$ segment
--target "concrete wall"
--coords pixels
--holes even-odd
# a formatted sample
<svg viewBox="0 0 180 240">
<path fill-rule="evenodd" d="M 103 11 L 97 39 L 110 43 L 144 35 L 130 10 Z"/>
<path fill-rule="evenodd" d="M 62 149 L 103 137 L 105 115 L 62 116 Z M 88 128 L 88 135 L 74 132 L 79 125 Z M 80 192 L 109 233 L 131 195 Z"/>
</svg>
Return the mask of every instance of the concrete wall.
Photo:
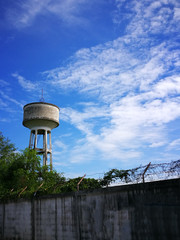
<svg viewBox="0 0 180 240">
<path fill-rule="evenodd" d="M 30 201 L 20 200 L 16 202 L 0 203 L 0 239 L 5 240 L 13 239 L 32 240 L 98 240 L 157 240 L 180 240 L 180 179 L 173 180 L 161 181 L 142 184 L 130 185 L 87 191 L 82 191 L 77 193 L 54 195 L 34 199 Z"/>
</svg>

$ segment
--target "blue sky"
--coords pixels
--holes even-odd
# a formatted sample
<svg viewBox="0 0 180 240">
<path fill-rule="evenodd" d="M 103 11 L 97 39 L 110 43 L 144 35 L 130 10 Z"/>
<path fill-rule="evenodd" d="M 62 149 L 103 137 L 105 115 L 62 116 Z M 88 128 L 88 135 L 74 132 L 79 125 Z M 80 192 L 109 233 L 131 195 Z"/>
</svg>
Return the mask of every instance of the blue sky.
<svg viewBox="0 0 180 240">
<path fill-rule="evenodd" d="M 150 163 L 166 162 L 179 159 L 180 153 L 180 47 L 180 4 L 178 0 L 86 0 L 17 0 L 0 0 L 0 57 L 0 129 L 16 146 L 20 150 L 28 146 L 30 131 L 22 126 L 23 112 L 23 106 L 28 103 L 40 101 L 41 95 L 41 89 L 43 88 L 45 101 L 60 106 L 60 126 L 52 131 L 53 155 L 53 166 L 59 172 L 64 172 L 66 177 L 74 177 L 86 174 L 90 177 L 99 177 L 111 168 L 126 169 Z"/>
</svg>

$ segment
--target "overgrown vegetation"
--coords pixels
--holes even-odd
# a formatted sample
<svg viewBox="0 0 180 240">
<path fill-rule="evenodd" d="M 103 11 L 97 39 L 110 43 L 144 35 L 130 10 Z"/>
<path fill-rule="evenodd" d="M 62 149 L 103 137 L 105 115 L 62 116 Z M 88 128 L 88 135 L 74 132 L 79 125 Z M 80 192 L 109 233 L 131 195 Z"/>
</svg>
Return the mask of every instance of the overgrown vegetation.
<svg viewBox="0 0 180 240">
<path fill-rule="evenodd" d="M 28 198 L 39 195 L 77 191 L 77 185 L 81 178 L 82 177 L 71 179 L 66 179 L 62 173 L 58 173 L 54 170 L 50 171 L 50 166 L 41 166 L 41 158 L 37 155 L 35 150 L 26 149 L 20 153 L 16 152 L 14 145 L 0 133 L 0 199 L 9 199 L 21 197 Z M 84 178 L 79 187 L 80 190 L 92 188 L 98 188 L 101 186 L 99 180 L 88 178 Z"/>
<path fill-rule="evenodd" d="M 105 173 L 103 178 L 100 182 L 102 186 L 107 186 L 111 184 L 111 183 L 117 181 L 115 180 L 120 180 L 127 183 L 131 181 L 130 178 L 131 173 L 132 175 L 132 170 L 125 170 L 111 169 L 111 170 Z"/>
<path fill-rule="evenodd" d="M 84 178 L 80 184 L 81 177 L 70 179 L 66 179 L 62 173 L 58 173 L 54 170 L 50 170 L 50 166 L 41 166 L 41 160 L 34 150 L 26 149 L 20 153 L 16 151 L 14 145 L 6 138 L 5 138 L 0 131 L 0 200 L 5 199 L 30 198 L 34 197 L 38 195 L 43 195 L 76 191 L 78 185 L 80 190 L 99 188 L 108 186 L 114 182 L 127 183 L 133 183 L 144 182 L 144 176 L 146 173 L 146 180 L 151 181 L 161 179 L 175 178 L 180 177 L 180 160 L 162 164 L 149 164 L 145 166 L 141 166 L 133 169 L 124 170 L 112 169 L 104 174 L 103 178 L 98 180 L 93 178 Z"/>
</svg>

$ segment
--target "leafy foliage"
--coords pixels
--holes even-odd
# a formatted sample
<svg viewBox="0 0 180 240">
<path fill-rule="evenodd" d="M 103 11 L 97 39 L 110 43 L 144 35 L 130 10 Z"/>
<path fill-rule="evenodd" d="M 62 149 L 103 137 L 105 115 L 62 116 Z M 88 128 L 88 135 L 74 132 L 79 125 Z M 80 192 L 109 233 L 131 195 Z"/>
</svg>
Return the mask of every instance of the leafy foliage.
<svg viewBox="0 0 180 240">
<path fill-rule="evenodd" d="M 115 180 L 120 179 L 122 181 L 129 182 L 130 180 L 129 175 L 130 177 L 130 171 L 132 170 L 125 170 L 111 169 L 111 170 L 105 173 L 103 178 L 100 182 L 102 186 L 107 186 L 111 184 L 111 183 L 117 181 Z"/>
<path fill-rule="evenodd" d="M 7 161 L 13 158 L 14 157 L 14 153 L 16 149 L 15 150 L 14 144 L 10 143 L 9 139 L 5 138 L 2 133 L 1 131 L 0 134 L 0 161 L 2 162 Z"/>
<path fill-rule="evenodd" d="M 14 199 L 20 197 L 26 198 L 30 198 L 38 195 L 42 195 L 68 192 L 77 191 L 77 187 L 79 184 L 79 190 L 91 189 L 103 187 L 106 187 L 114 182 L 118 180 L 121 182 L 128 183 L 128 182 L 135 183 L 142 182 L 142 177 L 146 173 L 147 178 L 154 176 L 165 176 L 166 178 L 174 176 L 179 177 L 180 175 L 180 160 L 169 163 L 163 164 L 149 164 L 145 166 L 141 166 L 133 169 L 124 170 L 112 169 L 104 174 L 103 178 L 98 180 L 91 178 L 84 178 L 80 183 L 81 177 L 70 179 L 66 179 L 62 173 L 58 173 L 54 170 L 50 170 L 50 166 L 41 166 L 41 159 L 37 155 L 35 150 L 25 149 L 22 153 L 17 152 L 13 144 L 0 133 L 0 199 L 8 199 L 12 198 Z M 146 172 L 148 169 L 148 174 Z"/>
<path fill-rule="evenodd" d="M 77 177 L 79 178 L 69 179 L 68 179 L 64 185 L 59 187 L 59 190 L 63 192 L 68 192 L 77 191 L 77 186 L 81 179 L 81 177 Z M 101 186 L 100 182 L 98 180 L 91 178 L 84 178 L 82 182 L 81 183 L 80 185 L 79 183 L 79 190 L 92 189 L 96 188 L 100 188 Z"/>
<path fill-rule="evenodd" d="M 73 179 L 66 179 L 62 174 L 58 173 L 54 170 L 50 170 L 50 166 L 41 166 L 41 160 L 39 156 L 37 156 L 36 151 L 31 149 L 26 149 L 20 153 L 16 152 L 14 145 L 0 133 L 0 190 L 0 199 L 5 199 L 22 197 L 27 198 L 35 196 L 56 193 L 76 191 L 78 182 L 80 181 L 81 177 Z M 80 190 L 83 189 L 96 188 L 101 186 L 98 180 L 88 178 L 83 180 L 80 186 Z"/>
</svg>

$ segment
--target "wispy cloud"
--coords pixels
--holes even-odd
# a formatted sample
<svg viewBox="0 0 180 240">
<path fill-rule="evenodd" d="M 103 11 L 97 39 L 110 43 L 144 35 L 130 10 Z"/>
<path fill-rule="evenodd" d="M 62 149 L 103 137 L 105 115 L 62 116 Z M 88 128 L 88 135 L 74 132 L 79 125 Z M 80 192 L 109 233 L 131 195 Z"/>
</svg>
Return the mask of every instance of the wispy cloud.
<svg viewBox="0 0 180 240">
<path fill-rule="evenodd" d="M 7 19 L 14 27 L 19 29 L 27 27 L 32 25 L 35 20 L 40 16 L 49 16 L 54 15 L 58 18 L 64 23 L 69 24 L 81 24 L 81 25 L 85 23 L 86 19 L 83 15 L 82 13 L 88 9 L 88 8 L 92 8 L 92 1 L 84 0 L 60 0 L 62 1 L 54 0 L 45 0 L 41 1 L 35 0 L 21 0 L 16 2 L 15 2 L 12 7 L 8 8 L 6 11 L 6 17 Z"/>
<path fill-rule="evenodd" d="M 65 144 L 61 141 L 60 140 L 56 140 L 53 145 L 57 147 L 58 147 L 58 149 L 66 150 L 67 148 Z M 55 155 L 59 153 L 57 152 L 54 153 Z"/>
<path fill-rule="evenodd" d="M 3 107 L 7 107 L 7 103 L 5 103 L 1 98 L 0 100 L 0 107 L 2 108 Z M 0 92 L 1 96 L 3 96 L 2 92 Z"/>
<path fill-rule="evenodd" d="M 81 113 L 80 111 L 70 108 L 65 108 L 61 109 L 61 119 L 65 121 L 69 122 L 72 124 L 84 134 L 84 133 L 88 135 L 92 132 L 94 127 L 95 127 L 93 122 L 97 122 L 97 119 L 101 119 L 102 121 L 102 118 L 107 120 L 109 117 L 109 112 L 107 108 L 106 107 L 90 106 L 88 104 L 88 108 L 87 105 Z"/>
<path fill-rule="evenodd" d="M 179 58 L 180 52 L 176 49 L 172 50 L 173 42 L 167 42 L 147 48 L 147 43 L 141 44 L 141 49 L 139 49 L 139 43 L 135 43 L 133 39 L 130 37 L 125 36 L 107 44 L 94 47 L 90 49 L 83 49 L 77 52 L 74 56 L 71 63 L 65 68 L 60 68 L 54 69 L 45 73 L 55 87 L 56 86 L 67 89 L 75 89 L 82 93 L 87 93 L 93 95 L 106 102 L 110 102 L 117 99 L 132 90 L 148 91 L 152 86 L 153 83 L 161 78 L 163 82 L 163 75 L 168 73 L 172 75 L 174 68 L 179 65 Z M 131 52 L 132 44 L 134 49 L 135 48 L 140 50 L 137 52 Z M 151 39 L 148 44 L 152 44 Z M 128 38 L 128 46 L 126 43 Z"/>
<path fill-rule="evenodd" d="M 29 91 L 36 90 L 38 86 L 38 83 L 34 83 L 26 79 L 22 76 L 17 73 L 13 73 L 12 76 L 18 80 L 18 82 L 22 88 L 26 90 L 27 91 Z"/>
<path fill-rule="evenodd" d="M 32 23 L 37 16 L 37 15 L 41 13 L 45 5 L 48 4 L 49 0 L 40 1 L 34 0 L 30 1 L 30 0 L 25 1 L 21 0 L 13 4 L 11 8 L 6 9 L 6 17 L 10 24 L 17 28 L 21 28 L 26 27 L 32 24 Z"/>
<path fill-rule="evenodd" d="M 9 83 L 8 82 L 1 79 L 0 80 L 0 87 L 4 88 L 5 87 L 9 86 Z"/>
<path fill-rule="evenodd" d="M 7 100 L 17 105 L 18 107 L 19 105 L 22 109 L 23 105 L 24 104 L 22 104 L 15 99 L 9 96 L 2 91 L 0 89 L 0 94 L 2 97 L 3 98 L 6 100 Z"/>
<path fill-rule="evenodd" d="M 169 136 L 168 124 L 176 119 L 180 118 L 180 112 L 179 108 L 180 100 L 179 96 L 180 92 L 180 79 L 178 74 L 180 63 L 180 56 L 179 45 L 177 41 L 177 35 L 170 40 L 162 38 L 161 41 L 156 39 L 156 34 L 172 34 L 176 32 L 178 28 L 177 24 L 178 18 L 178 2 L 174 0 L 173 3 L 168 1 L 151 1 L 141 2 L 133 0 L 129 2 L 117 1 L 116 24 L 118 23 L 117 13 L 121 22 L 122 6 L 129 9 L 127 16 L 123 16 L 128 22 L 125 35 L 114 40 L 94 47 L 79 50 L 70 60 L 67 66 L 54 69 L 45 72 L 44 74 L 48 79 L 48 83 L 52 86 L 63 89 L 68 91 L 72 89 L 77 91 L 81 94 L 85 94 L 99 101 L 102 105 L 90 107 L 85 105 L 83 111 L 76 110 L 71 108 L 64 108 L 61 113 L 61 118 L 72 125 L 83 134 L 71 150 L 70 162 L 76 162 L 87 161 L 95 156 L 105 159 L 110 159 L 116 161 L 130 160 L 136 158 L 143 158 L 143 152 L 161 147 L 168 152 Z"/>
<path fill-rule="evenodd" d="M 139 148 L 158 147 L 166 146 L 168 140 L 167 136 L 168 132 L 165 126 L 165 124 L 175 119 L 180 116 L 180 111 L 177 111 L 179 101 L 168 101 L 163 102 L 159 100 L 154 100 L 143 104 L 139 100 L 139 96 L 128 96 L 130 97 L 125 97 L 119 102 L 112 104 L 107 113 L 101 116 L 101 120 L 98 125 L 98 119 L 96 115 L 94 116 L 89 113 L 87 118 L 84 117 L 84 113 L 76 111 L 72 109 L 64 110 L 69 117 L 70 118 L 62 118 L 73 125 L 81 131 L 85 136 L 81 138 L 81 139 L 71 151 L 72 154 L 71 159 L 72 162 L 76 162 L 85 161 L 98 153 L 99 153 L 100 158 L 105 159 L 123 160 L 124 159 L 140 158 L 142 154 Z M 104 120 L 105 124 L 102 124 L 102 119 Z M 95 130 L 97 126 L 98 131 Z M 88 112 L 88 109 L 84 110 Z"/>
<path fill-rule="evenodd" d="M 178 149 L 179 151 L 180 147 L 180 139 L 175 139 L 174 141 L 170 142 L 169 147 L 171 149 Z"/>
<path fill-rule="evenodd" d="M 67 65 L 44 72 L 46 81 L 58 95 L 59 90 L 68 91 L 74 90 L 91 102 L 81 103 L 81 108 L 69 107 L 62 108 L 60 118 L 65 122 L 75 128 L 79 133 L 77 138 L 68 143 L 62 137 L 54 142 L 54 154 L 56 159 L 62 151 L 71 163 L 87 162 L 96 158 L 114 161 L 130 161 L 137 158 L 143 158 L 144 151 L 152 151 L 162 147 L 167 157 L 169 149 L 179 144 L 179 140 L 170 139 L 168 125 L 173 121 L 180 118 L 179 106 L 180 102 L 180 80 L 179 76 L 180 58 L 180 50 L 178 41 L 180 14 L 180 6 L 177 0 L 140 1 L 136 0 L 125 1 L 121 0 L 115 0 L 116 10 L 113 14 L 113 23 L 120 28 L 126 23 L 125 34 L 114 40 L 88 48 L 80 49 L 70 58 Z M 6 15 L 13 26 L 18 29 L 30 26 L 40 16 L 55 16 L 63 22 L 70 24 L 81 24 L 86 18 L 84 13 L 93 6 L 92 1 L 84 0 L 66 0 L 60 1 L 46 0 L 42 1 L 32 0 L 15 2 L 14 7 L 7 10 Z M 16 78 L 21 87 L 29 92 L 37 89 L 37 84 L 26 79 L 17 73 L 11 75 Z M 16 100 L 0 93 L 4 99 L 19 104 Z"/>
<path fill-rule="evenodd" d="M 179 20 L 179 1 L 177 0 L 169 1 L 171 0 L 163 0 L 153 1 L 149 0 L 143 1 L 134 0 L 122 2 L 121 0 L 116 0 L 117 5 L 117 9 L 114 14 L 114 22 L 120 24 L 124 19 L 128 21 L 131 19 L 130 23 L 127 26 L 127 33 L 131 34 L 134 36 L 146 36 L 150 33 L 154 35 L 159 33 L 164 35 L 165 34 L 169 34 L 174 32 L 179 33 L 179 25 L 177 24 Z M 124 15 L 122 9 L 122 4 L 125 9 L 126 15 Z"/>
<path fill-rule="evenodd" d="M 20 102 L 15 98 L 13 93 L 12 90 L 10 83 L 2 79 L 0 79 L 0 106 L 1 116 L 0 121 L 3 122 L 9 122 L 13 119 L 12 118 L 8 118 L 5 116 L 3 112 L 6 112 L 11 113 L 11 117 L 12 117 L 13 113 L 14 113 L 20 110 L 16 110 L 15 109 L 17 106 L 17 109 L 22 109 L 23 106 L 21 102 Z"/>
</svg>

